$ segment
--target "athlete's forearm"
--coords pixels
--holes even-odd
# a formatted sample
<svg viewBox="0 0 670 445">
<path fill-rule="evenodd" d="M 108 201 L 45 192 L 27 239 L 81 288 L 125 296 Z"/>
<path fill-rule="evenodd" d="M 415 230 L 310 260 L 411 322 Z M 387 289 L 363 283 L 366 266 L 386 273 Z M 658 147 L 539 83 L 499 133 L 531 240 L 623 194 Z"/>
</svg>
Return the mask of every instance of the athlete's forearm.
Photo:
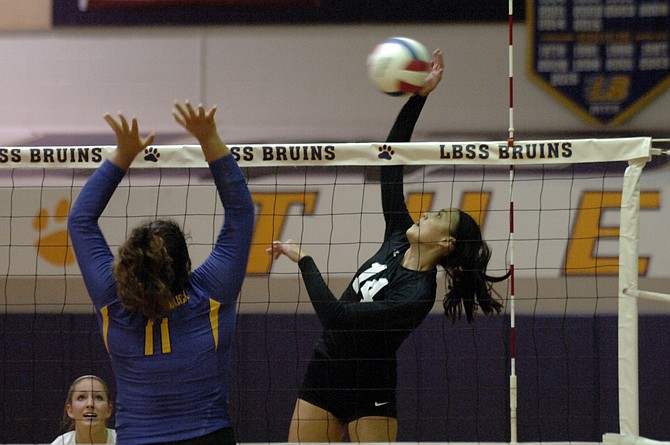
<svg viewBox="0 0 670 445">
<path fill-rule="evenodd" d="M 385 240 L 395 231 L 402 231 L 411 225 L 412 221 L 408 213 L 404 199 L 403 178 L 403 166 L 383 166 L 381 170 L 381 185 L 382 207 L 386 223 Z M 416 123 L 426 101 L 426 96 L 412 96 L 405 104 L 399 113 L 387 137 L 387 142 L 409 142 Z"/>
<path fill-rule="evenodd" d="M 313 260 L 311 256 L 306 256 L 297 261 L 309 296 L 316 313 L 324 326 L 328 326 L 332 322 L 338 301 L 332 293 L 325 282 L 320 271 Z"/>
<path fill-rule="evenodd" d="M 387 137 L 387 142 L 409 142 L 411 138 L 415 125 L 420 115 L 427 98 L 424 96 L 412 96 L 405 104 L 399 113 Z"/>
<path fill-rule="evenodd" d="M 114 282 L 111 272 L 111 264 L 113 260 L 113 256 L 98 224 L 98 220 L 124 175 L 124 171 L 110 162 L 106 160 L 91 176 L 82 189 L 68 216 L 68 231 L 82 275 L 89 293 L 97 308 L 104 303 L 98 300 L 107 294 L 107 290 L 112 287 Z"/>
<path fill-rule="evenodd" d="M 254 224 L 254 205 L 245 180 L 232 156 L 224 156 L 209 164 L 219 196 L 224 208 L 224 221 L 211 254 L 207 259 L 194 273 L 192 277 L 192 284 L 198 287 L 216 300 L 226 303 L 234 302 L 238 295 L 246 272 Z"/>
</svg>

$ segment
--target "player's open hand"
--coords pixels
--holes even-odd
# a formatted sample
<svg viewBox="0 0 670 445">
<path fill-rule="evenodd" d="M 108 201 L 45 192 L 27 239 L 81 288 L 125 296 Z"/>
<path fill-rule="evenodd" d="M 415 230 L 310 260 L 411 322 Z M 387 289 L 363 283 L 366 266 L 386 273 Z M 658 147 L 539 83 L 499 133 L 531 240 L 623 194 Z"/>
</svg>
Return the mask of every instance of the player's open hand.
<svg viewBox="0 0 670 445">
<path fill-rule="evenodd" d="M 217 129 L 215 120 L 216 106 L 212 107 L 209 111 L 206 111 L 202 104 L 198 105 L 197 109 L 192 106 L 187 100 L 183 105 L 176 102 L 172 113 L 176 121 L 197 139 L 202 143 L 208 140 L 217 134 Z"/>
<path fill-rule="evenodd" d="M 441 82 L 444 69 L 443 53 L 440 49 L 436 49 L 432 54 L 431 66 L 431 70 L 427 77 L 426 77 L 424 86 L 418 93 L 419 95 L 424 96 L 428 96 L 437 86 Z"/>
<path fill-rule="evenodd" d="M 109 114 L 105 114 L 104 119 L 116 134 L 117 142 L 117 149 L 110 157 L 110 161 L 123 169 L 127 169 L 130 165 L 133 159 L 141 152 L 153 143 L 155 135 L 152 133 L 144 139 L 140 137 L 137 119 L 133 117 L 130 124 L 123 114 L 119 114 L 118 121 Z"/>
<path fill-rule="evenodd" d="M 282 255 L 284 255 L 292 261 L 297 263 L 297 262 L 308 254 L 294 241 L 289 239 L 285 241 L 274 241 L 271 247 L 265 250 L 266 252 L 272 255 L 275 260 L 279 258 Z"/>
</svg>

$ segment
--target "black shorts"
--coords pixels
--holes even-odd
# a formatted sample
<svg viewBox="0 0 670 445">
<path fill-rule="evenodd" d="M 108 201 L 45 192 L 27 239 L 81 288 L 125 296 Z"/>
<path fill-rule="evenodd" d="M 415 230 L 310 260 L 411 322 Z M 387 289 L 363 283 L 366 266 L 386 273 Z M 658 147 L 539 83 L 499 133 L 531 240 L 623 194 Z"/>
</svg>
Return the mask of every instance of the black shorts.
<svg viewBox="0 0 670 445">
<path fill-rule="evenodd" d="M 363 417 L 374 416 L 397 418 L 396 388 L 397 384 L 397 365 L 395 359 L 368 359 L 334 360 L 325 358 L 322 354 L 316 351 L 309 364 L 299 391 L 299 398 L 328 411 L 343 422 L 348 423 Z"/>
<path fill-rule="evenodd" d="M 177 441 L 160 443 L 155 445 L 236 445 L 236 441 L 233 429 L 232 427 L 225 427 L 210 433 L 199 437 Z"/>
</svg>

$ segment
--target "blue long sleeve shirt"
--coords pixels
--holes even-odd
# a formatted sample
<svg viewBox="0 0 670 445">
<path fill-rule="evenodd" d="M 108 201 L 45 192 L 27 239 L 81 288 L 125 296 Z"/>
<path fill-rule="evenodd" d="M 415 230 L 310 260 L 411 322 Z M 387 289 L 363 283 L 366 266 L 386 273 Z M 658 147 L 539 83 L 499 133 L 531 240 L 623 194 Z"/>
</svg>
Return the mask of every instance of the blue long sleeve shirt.
<svg viewBox="0 0 670 445">
<path fill-rule="evenodd" d="M 117 396 L 115 404 L 117 439 L 119 444 L 135 444 L 174 441 L 198 437 L 230 425 L 228 395 L 230 349 L 235 329 L 236 303 L 246 271 L 254 222 L 254 206 L 243 176 L 232 156 L 226 156 L 209 164 L 224 210 L 224 222 L 212 251 L 204 263 L 194 270 L 184 291 L 175 301 L 176 306 L 164 319 L 150 320 L 123 307 L 117 295 L 112 269 L 114 258 L 98 224 L 98 220 L 124 175 L 123 171 L 107 160 L 94 172 L 83 188 L 71 211 L 68 221 L 69 233 L 87 290 L 95 307 L 97 319 L 115 373 Z"/>
</svg>

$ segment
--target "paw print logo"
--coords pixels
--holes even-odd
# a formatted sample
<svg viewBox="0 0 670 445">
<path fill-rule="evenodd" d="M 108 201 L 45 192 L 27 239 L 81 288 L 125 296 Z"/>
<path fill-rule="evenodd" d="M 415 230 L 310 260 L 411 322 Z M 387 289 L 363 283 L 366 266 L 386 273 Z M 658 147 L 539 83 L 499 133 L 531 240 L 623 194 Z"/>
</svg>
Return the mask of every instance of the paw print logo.
<svg viewBox="0 0 670 445">
<path fill-rule="evenodd" d="M 394 153 L 392 147 L 385 144 L 379 147 L 379 151 L 378 158 L 382 159 L 391 160 Z"/>
<path fill-rule="evenodd" d="M 63 199 L 58 202 L 52 215 L 48 210 L 41 208 L 33 220 L 33 228 L 38 234 L 38 238 L 36 242 L 36 247 L 39 255 L 42 259 L 51 264 L 57 266 L 66 266 L 74 263 L 75 259 L 74 252 L 69 240 L 66 224 L 70 203 L 67 199 Z"/>
<path fill-rule="evenodd" d="M 145 153 L 144 160 L 154 162 L 158 162 L 158 158 L 160 157 L 160 153 L 159 153 L 157 148 L 151 147 L 149 147 L 145 149 Z"/>
</svg>

